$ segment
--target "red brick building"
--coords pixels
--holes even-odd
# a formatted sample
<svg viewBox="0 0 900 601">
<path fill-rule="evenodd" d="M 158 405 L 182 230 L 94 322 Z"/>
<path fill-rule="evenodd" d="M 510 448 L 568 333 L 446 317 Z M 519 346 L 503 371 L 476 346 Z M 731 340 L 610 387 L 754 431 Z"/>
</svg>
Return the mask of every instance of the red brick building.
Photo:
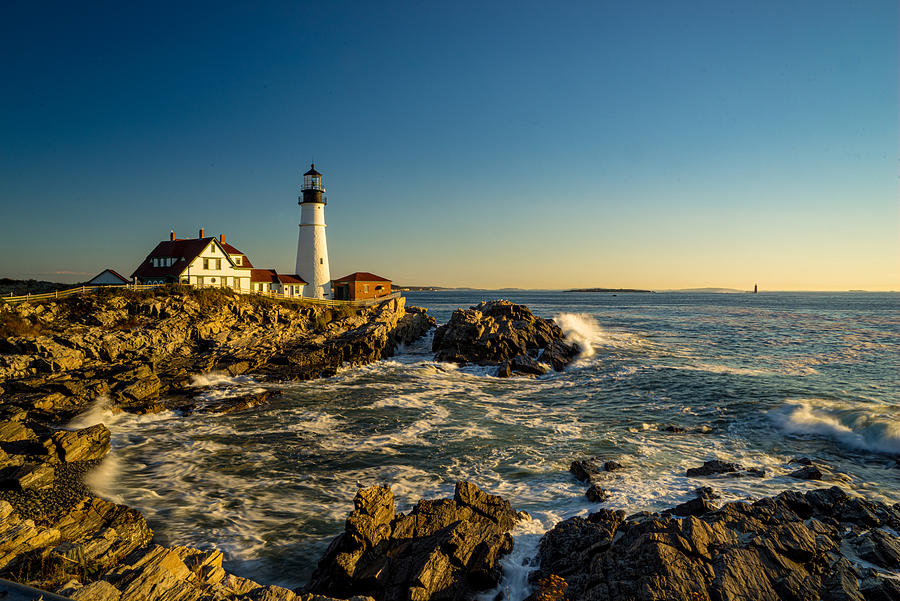
<svg viewBox="0 0 900 601">
<path fill-rule="evenodd" d="M 357 272 L 332 281 L 332 298 L 336 300 L 354 300 L 373 299 L 391 294 L 391 280 L 366 272 Z"/>
</svg>

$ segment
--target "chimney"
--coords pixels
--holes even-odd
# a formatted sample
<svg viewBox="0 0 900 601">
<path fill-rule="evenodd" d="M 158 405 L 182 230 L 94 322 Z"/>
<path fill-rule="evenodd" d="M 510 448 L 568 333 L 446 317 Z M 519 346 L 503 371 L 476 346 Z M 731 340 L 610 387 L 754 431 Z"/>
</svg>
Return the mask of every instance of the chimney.
<svg viewBox="0 0 900 601">
<path fill-rule="evenodd" d="M 204 234 L 204 230 L 205 229 L 201 228 L 199 230 L 199 238 L 201 238 L 201 239 L 205 237 Z"/>
<path fill-rule="evenodd" d="M 170 233 L 170 241 L 175 241 L 175 237 L 174 230 L 171 230 Z"/>
<path fill-rule="evenodd" d="M 220 243 L 225 243 L 224 234 L 220 234 Z"/>
</svg>

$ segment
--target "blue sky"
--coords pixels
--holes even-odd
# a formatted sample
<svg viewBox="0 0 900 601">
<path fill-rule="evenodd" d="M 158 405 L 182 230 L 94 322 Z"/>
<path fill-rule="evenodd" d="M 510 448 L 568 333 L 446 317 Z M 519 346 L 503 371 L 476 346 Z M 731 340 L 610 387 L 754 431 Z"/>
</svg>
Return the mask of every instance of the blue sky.
<svg viewBox="0 0 900 601">
<path fill-rule="evenodd" d="M 367 270 L 406 284 L 549 288 L 592 286 L 669 288 L 705 286 L 775 289 L 899 289 L 897 2 L 872 0 L 865 2 L 825 2 L 318 3 L 64 3 L 5 2 L 0 10 L 0 276 L 76 281 L 110 266 L 127 275 L 171 228 L 180 236 L 222 232 L 258 265 L 293 271 L 301 175 L 314 157 L 328 189 L 327 223 L 332 276 Z"/>
</svg>

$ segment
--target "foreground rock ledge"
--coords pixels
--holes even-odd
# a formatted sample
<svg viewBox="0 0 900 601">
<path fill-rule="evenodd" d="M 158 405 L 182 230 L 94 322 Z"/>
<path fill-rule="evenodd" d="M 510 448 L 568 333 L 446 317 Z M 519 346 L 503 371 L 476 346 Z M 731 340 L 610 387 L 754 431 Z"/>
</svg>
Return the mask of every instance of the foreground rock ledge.
<svg viewBox="0 0 900 601">
<path fill-rule="evenodd" d="M 530 575 L 537 591 L 530 599 L 553 593 L 553 599 L 603 600 L 742 601 L 818 600 L 835 601 L 900 600 L 900 504 L 889 506 L 849 496 L 838 487 L 802 493 L 790 491 L 751 503 L 733 502 L 699 517 L 675 518 L 646 512 L 626 518 L 624 513 L 604 509 L 585 518 L 575 517 L 557 524 L 540 542 L 540 568 Z"/>
<path fill-rule="evenodd" d="M 395 513 L 394 498 L 390 488 L 378 486 L 360 490 L 354 500 L 355 508 L 346 521 L 345 532 L 336 537 L 321 560 L 307 588 L 307 592 L 343 597 L 366 595 L 381 601 L 459 600 L 471 598 L 475 591 L 490 589 L 498 584 L 501 576 L 498 559 L 512 550 L 513 540 L 509 532 L 520 517 L 506 500 L 486 493 L 470 482 L 458 482 L 453 499 L 421 500 L 407 515 Z"/>
<path fill-rule="evenodd" d="M 454 311 L 449 322 L 439 327 L 435 331 L 432 350 L 436 352 L 435 360 L 461 364 L 498 365 L 498 376 L 510 376 L 513 372 L 532 375 L 539 375 L 545 372 L 548 366 L 559 372 L 578 355 L 579 350 L 576 346 L 565 342 L 563 332 L 555 322 L 535 316 L 527 306 L 503 300 L 486 301 L 467 309 L 458 309 Z"/>
</svg>

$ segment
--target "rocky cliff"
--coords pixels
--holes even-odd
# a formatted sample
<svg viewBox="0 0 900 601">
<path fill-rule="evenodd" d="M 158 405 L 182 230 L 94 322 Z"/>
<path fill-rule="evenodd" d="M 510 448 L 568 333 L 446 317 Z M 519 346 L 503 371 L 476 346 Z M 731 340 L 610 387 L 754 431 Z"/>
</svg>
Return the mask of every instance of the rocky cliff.
<svg viewBox="0 0 900 601">
<path fill-rule="evenodd" d="M 216 370 L 233 375 L 250 372 L 278 379 L 306 379 L 332 375 L 341 364 L 364 364 L 391 355 L 398 344 L 416 339 L 435 324 L 423 309 L 405 307 L 405 298 L 393 299 L 368 309 L 330 308 L 299 302 L 280 302 L 262 297 L 233 294 L 219 289 L 200 290 L 173 288 L 143 293 L 120 291 L 80 296 L 58 301 L 0 306 L 0 389 L 7 414 L 12 406 L 48 420 L 62 420 L 75 414 L 100 395 L 108 396 L 113 404 L 130 411 L 150 412 L 168 408 L 190 408 L 194 405 L 189 385 L 192 375 Z"/>
</svg>

